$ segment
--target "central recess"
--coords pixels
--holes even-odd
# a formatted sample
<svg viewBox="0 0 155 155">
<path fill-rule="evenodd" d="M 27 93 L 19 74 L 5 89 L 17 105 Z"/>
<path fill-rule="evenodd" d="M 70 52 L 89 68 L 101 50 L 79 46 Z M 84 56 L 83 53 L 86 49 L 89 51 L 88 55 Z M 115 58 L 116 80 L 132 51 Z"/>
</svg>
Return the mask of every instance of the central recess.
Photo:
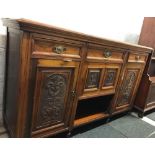
<svg viewBox="0 0 155 155">
<path fill-rule="evenodd" d="M 94 97 L 96 98 L 86 99 L 80 100 L 78 103 L 75 119 L 74 124 L 75 127 L 84 124 L 100 119 L 104 118 L 109 116 L 108 111 L 108 109 L 110 105 L 111 101 L 113 97 L 113 95 L 107 95 L 109 96 Z"/>
</svg>

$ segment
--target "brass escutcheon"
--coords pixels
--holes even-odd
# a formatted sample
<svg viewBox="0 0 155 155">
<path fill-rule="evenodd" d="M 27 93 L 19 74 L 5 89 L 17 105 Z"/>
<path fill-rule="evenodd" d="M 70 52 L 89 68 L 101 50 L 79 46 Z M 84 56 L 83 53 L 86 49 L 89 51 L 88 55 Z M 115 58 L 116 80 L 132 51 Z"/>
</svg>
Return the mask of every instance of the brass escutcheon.
<svg viewBox="0 0 155 155">
<path fill-rule="evenodd" d="M 104 57 L 107 58 L 112 56 L 112 52 L 106 49 L 106 51 L 104 53 Z"/>
<path fill-rule="evenodd" d="M 58 45 L 54 47 L 53 50 L 55 53 L 60 54 L 64 53 L 67 49 L 64 47 L 60 45 Z"/>
</svg>

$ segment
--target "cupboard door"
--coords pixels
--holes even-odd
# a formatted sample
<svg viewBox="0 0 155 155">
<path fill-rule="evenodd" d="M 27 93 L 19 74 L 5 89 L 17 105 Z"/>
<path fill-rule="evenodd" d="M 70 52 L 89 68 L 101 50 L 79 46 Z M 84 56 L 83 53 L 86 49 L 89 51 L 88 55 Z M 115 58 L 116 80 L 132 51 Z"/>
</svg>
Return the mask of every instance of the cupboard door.
<svg viewBox="0 0 155 155">
<path fill-rule="evenodd" d="M 81 85 L 80 96 L 79 98 L 81 99 L 85 99 L 86 98 L 98 96 L 110 94 L 114 94 L 115 93 L 115 89 L 120 71 L 121 64 L 114 64 L 96 63 L 88 62 L 84 64 L 81 81 Z"/>
<path fill-rule="evenodd" d="M 36 77 L 36 83 L 34 101 L 33 119 L 32 128 L 32 136 L 39 135 L 43 136 L 42 135 L 50 133 L 54 133 L 56 131 L 68 129 L 69 115 L 70 115 L 73 99 L 71 95 L 72 91 L 74 91 L 75 87 L 79 64 L 78 62 L 64 62 L 60 60 L 38 60 L 37 70 Z"/>
<path fill-rule="evenodd" d="M 103 80 L 101 86 L 101 91 L 110 91 L 115 93 L 115 90 L 118 79 L 120 72 L 121 65 L 119 64 L 106 64 L 105 69 L 104 75 L 103 76 Z"/>
<path fill-rule="evenodd" d="M 115 111 L 124 110 L 125 110 L 131 107 L 133 103 L 133 101 L 136 95 L 136 90 L 137 92 L 138 87 L 142 74 L 144 67 L 144 65 L 140 64 L 132 63 L 128 63 L 126 67 L 125 66 L 124 75 L 122 77 L 122 81 L 120 85 L 119 91 L 118 92 L 118 96 L 116 102 Z"/>
<path fill-rule="evenodd" d="M 101 74 L 101 69 L 95 68 L 88 68 L 87 73 L 87 78 L 85 86 L 85 91 L 90 90 L 88 91 L 93 91 L 98 89 L 99 87 L 100 78 Z"/>
</svg>

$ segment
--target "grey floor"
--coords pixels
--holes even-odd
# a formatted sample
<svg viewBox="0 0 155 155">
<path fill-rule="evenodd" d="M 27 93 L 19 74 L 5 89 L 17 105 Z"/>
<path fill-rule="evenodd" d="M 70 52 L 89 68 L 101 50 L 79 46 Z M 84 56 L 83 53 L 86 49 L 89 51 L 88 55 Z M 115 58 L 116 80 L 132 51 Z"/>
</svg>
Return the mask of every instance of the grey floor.
<svg viewBox="0 0 155 155">
<path fill-rule="evenodd" d="M 81 128 L 77 129 L 77 131 L 73 132 L 72 138 L 155 138 L 155 112 L 154 112 L 147 115 L 142 119 L 138 118 L 136 113 L 133 113 L 125 115 L 119 118 L 113 120 L 108 123 L 100 124 L 100 123 L 93 125 L 95 124 L 90 124 Z M 8 136 L 4 128 L 2 127 L 0 127 L 0 138 L 7 138 Z"/>
<path fill-rule="evenodd" d="M 138 118 L 136 113 L 133 113 L 125 115 L 110 122 L 93 128 L 89 130 L 76 133 L 74 136 L 71 137 L 76 138 L 155 138 L 155 112 L 152 113 L 147 115 L 142 119 Z"/>
</svg>

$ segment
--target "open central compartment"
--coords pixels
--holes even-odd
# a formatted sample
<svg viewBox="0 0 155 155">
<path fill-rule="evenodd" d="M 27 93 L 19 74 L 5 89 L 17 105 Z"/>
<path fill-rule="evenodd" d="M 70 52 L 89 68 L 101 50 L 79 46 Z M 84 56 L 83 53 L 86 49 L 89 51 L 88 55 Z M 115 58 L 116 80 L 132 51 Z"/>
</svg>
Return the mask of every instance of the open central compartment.
<svg viewBox="0 0 155 155">
<path fill-rule="evenodd" d="M 105 118 L 109 116 L 108 110 L 112 99 L 113 97 L 113 95 L 109 95 L 107 96 L 103 96 L 92 98 L 87 99 L 79 100 L 77 108 L 76 113 L 74 124 L 75 127 L 78 126 L 89 123 L 93 121 Z"/>
</svg>

